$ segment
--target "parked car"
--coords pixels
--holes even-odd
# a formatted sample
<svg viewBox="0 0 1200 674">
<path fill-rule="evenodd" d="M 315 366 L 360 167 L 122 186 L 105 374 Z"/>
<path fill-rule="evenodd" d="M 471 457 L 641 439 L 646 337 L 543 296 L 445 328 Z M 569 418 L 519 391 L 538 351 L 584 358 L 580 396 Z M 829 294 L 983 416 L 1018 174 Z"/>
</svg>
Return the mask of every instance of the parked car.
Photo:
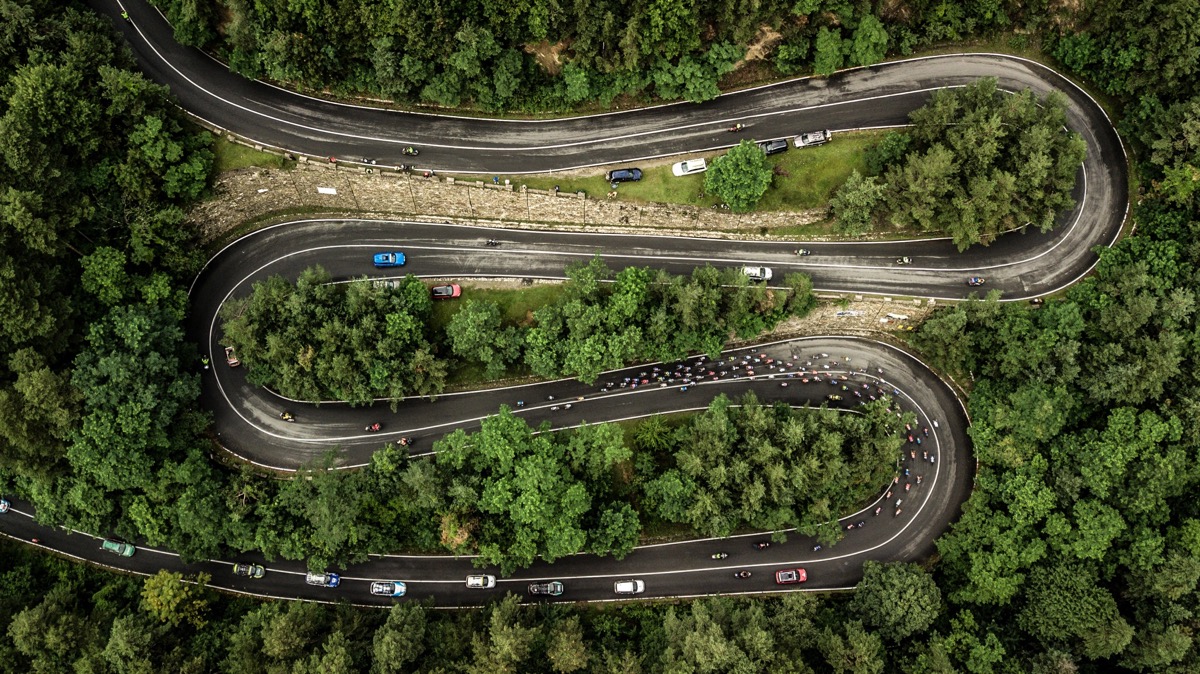
<svg viewBox="0 0 1200 674">
<path fill-rule="evenodd" d="M 784 139 L 775 139 L 758 143 L 759 148 L 768 156 L 787 151 L 788 147 L 788 142 Z"/>
<path fill-rule="evenodd" d="M 771 280 L 773 275 L 772 269 L 768 267 L 752 266 L 746 266 L 742 268 L 743 273 L 752 281 L 759 281 L 763 282 Z"/>
<path fill-rule="evenodd" d="M 645 586 L 643 581 L 639 579 L 630 579 L 615 582 L 614 587 L 614 593 L 624 595 L 635 595 L 644 592 Z"/>
<path fill-rule="evenodd" d="M 396 251 L 394 252 L 384 252 L 376 253 L 373 258 L 374 266 L 380 268 L 386 268 L 402 266 L 406 263 L 406 258 L 403 252 Z"/>
<path fill-rule="evenodd" d="M 775 578 L 777 584 L 793 584 L 805 582 L 807 579 L 806 569 L 800 568 L 795 569 L 785 569 L 776 571 Z"/>
<path fill-rule="evenodd" d="M 985 281 L 984 277 L 970 277 L 967 281 L 967 285 L 970 286 L 975 287 L 984 285 Z"/>
<path fill-rule="evenodd" d="M 706 160 L 702 158 L 678 162 L 672 166 L 672 171 L 675 176 L 682 176 L 695 174 L 705 172 L 707 168 Z"/>
<path fill-rule="evenodd" d="M 251 564 L 235 563 L 233 566 L 233 573 L 237 576 L 258 579 L 262 578 L 265 574 L 265 568 L 257 564 Z"/>
<path fill-rule="evenodd" d="M 377 581 L 370 584 L 370 592 L 372 595 L 381 596 L 400 597 L 405 595 L 407 589 L 405 582 L 393 581 Z"/>
<path fill-rule="evenodd" d="M 830 141 L 832 136 L 832 132 L 827 130 L 820 131 L 808 132 L 795 136 L 794 140 L 794 144 L 797 148 L 810 147 L 824 144 Z"/>
<path fill-rule="evenodd" d="M 616 182 L 621 182 L 640 181 L 643 175 L 641 169 L 637 168 L 624 168 L 606 172 L 605 176 L 607 181 L 611 183 Z"/>
<path fill-rule="evenodd" d="M 434 286 L 431 290 L 432 299 L 448 299 L 461 297 L 461 287 L 457 284 L 444 285 Z"/>
<path fill-rule="evenodd" d="M 340 584 L 340 578 L 339 574 L 333 573 L 318 573 L 310 572 L 306 574 L 305 581 L 309 585 L 321 586 L 331 588 L 337 588 Z"/>
<path fill-rule="evenodd" d="M 372 281 L 372 285 L 376 288 L 387 289 L 395 289 L 400 287 L 402 282 L 400 279 L 376 279 Z"/>
<path fill-rule="evenodd" d="M 101 549 L 116 554 L 123 557 L 132 557 L 136 551 L 135 545 L 119 541 L 106 539 L 102 541 Z"/>
<path fill-rule="evenodd" d="M 234 347 L 230 346 L 225 346 L 224 350 L 227 363 L 230 367 L 236 367 L 240 365 L 240 359 L 236 356 Z"/>
<path fill-rule="evenodd" d="M 496 583 L 496 578 L 492 575 L 470 575 L 466 577 L 466 587 L 473 589 L 491 589 L 495 587 Z"/>
<path fill-rule="evenodd" d="M 563 593 L 564 589 L 563 583 L 556 581 L 542 583 L 533 583 L 528 586 L 528 592 L 533 595 L 542 595 L 559 596 Z"/>
</svg>

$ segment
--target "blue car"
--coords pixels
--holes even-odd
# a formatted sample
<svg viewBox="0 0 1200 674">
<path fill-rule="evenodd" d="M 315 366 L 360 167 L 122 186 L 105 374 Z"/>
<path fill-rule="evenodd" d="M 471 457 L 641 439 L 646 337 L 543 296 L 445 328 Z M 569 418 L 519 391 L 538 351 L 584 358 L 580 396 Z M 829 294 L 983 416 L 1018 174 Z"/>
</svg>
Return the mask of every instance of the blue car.
<svg viewBox="0 0 1200 674">
<path fill-rule="evenodd" d="M 406 583 L 397 581 L 380 581 L 378 582 L 372 582 L 370 586 L 370 594 L 378 596 L 384 596 L 397 597 L 404 596 L 406 592 Z"/>
<path fill-rule="evenodd" d="M 340 578 L 339 574 L 326 572 L 327 573 L 318 573 L 310 572 L 306 574 L 305 582 L 310 585 L 321 586 L 331 588 L 337 588 L 340 584 Z"/>
<path fill-rule="evenodd" d="M 383 252 L 375 254 L 373 259 L 375 268 L 386 268 L 402 266 L 406 263 L 406 258 L 403 252 L 395 251 L 397 252 Z"/>
</svg>

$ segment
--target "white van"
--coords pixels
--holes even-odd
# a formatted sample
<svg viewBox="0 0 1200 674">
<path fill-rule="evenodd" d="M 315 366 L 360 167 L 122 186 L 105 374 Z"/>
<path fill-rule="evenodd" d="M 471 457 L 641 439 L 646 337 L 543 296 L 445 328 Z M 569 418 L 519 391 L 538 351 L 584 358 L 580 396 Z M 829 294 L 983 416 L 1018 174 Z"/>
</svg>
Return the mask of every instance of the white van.
<svg viewBox="0 0 1200 674">
<path fill-rule="evenodd" d="M 672 169 L 674 176 L 682 176 L 705 172 L 707 168 L 706 160 L 702 158 L 679 162 L 673 165 Z"/>
<path fill-rule="evenodd" d="M 771 280 L 773 275 L 771 269 L 767 267 L 751 266 L 746 266 L 742 268 L 743 273 L 752 281 L 759 281 L 763 282 Z"/>
</svg>

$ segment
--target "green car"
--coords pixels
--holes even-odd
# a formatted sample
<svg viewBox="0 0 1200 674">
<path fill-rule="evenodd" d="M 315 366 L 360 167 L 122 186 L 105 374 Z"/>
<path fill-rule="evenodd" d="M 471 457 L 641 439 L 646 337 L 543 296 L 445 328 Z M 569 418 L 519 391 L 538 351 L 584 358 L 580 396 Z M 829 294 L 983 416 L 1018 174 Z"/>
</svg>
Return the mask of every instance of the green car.
<svg viewBox="0 0 1200 674">
<path fill-rule="evenodd" d="M 102 549 L 124 557 L 132 557 L 137 549 L 134 545 L 128 543 L 105 539 L 102 543 Z"/>
</svg>

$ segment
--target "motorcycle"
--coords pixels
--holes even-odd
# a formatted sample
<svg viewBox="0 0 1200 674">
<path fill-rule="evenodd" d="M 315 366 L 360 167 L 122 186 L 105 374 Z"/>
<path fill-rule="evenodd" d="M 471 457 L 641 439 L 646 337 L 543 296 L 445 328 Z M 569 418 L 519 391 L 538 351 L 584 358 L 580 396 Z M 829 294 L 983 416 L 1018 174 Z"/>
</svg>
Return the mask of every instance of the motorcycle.
<svg viewBox="0 0 1200 674">
<path fill-rule="evenodd" d="M 750 571 L 740 571 L 733 574 L 735 578 L 743 579 L 750 578 L 752 574 Z"/>
<path fill-rule="evenodd" d="M 713 559 L 723 559 L 729 556 L 727 555 L 729 554 L 722 552 L 719 553 L 715 553 L 711 555 L 712 560 Z"/>
<path fill-rule="evenodd" d="M 365 432 L 377 432 L 381 430 L 382 426 L 380 422 L 376 422 L 365 427 Z"/>
<path fill-rule="evenodd" d="M 811 254 L 811 250 L 801 248 L 794 251 L 796 255 L 801 256 L 806 256 Z"/>
<path fill-rule="evenodd" d="M 403 148 L 403 154 L 406 156 L 419 156 L 419 151 L 415 147 L 410 146 Z"/>
<path fill-rule="evenodd" d="M 279 418 L 285 421 L 290 422 L 294 422 L 295 418 L 293 414 L 287 411 L 282 411 L 279 416 Z"/>
<path fill-rule="evenodd" d="M 398 442 L 399 445 L 404 446 L 412 446 L 413 442 L 413 439 L 409 437 L 401 437 Z"/>
<path fill-rule="evenodd" d="M 498 241 L 494 239 L 489 239 L 485 242 L 487 246 L 495 247 L 500 245 Z"/>
<path fill-rule="evenodd" d="M 726 129 L 729 132 L 739 132 L 745 129 L 746 125 L 742 123 L 738 123 Z"/>
<path fill-rule="evenodd" d="M 770 542 L 762 541 L 764 542 L 757 542 L 751 545 L 757 550 L 763 550 L 771 546 Z"/>
<path fill-rule="evenodd" d="M 896 265 L 908 265 L 912 263 L 912 260 L 908 257 L 902 257 L 896 260 Z"/>
<path fill-rule="evenodd" d="M 813 546 L 813 550 L 814 552 L 818 552 L 822 549 L 822 545 L 818 544 Z"/>
</svg>

